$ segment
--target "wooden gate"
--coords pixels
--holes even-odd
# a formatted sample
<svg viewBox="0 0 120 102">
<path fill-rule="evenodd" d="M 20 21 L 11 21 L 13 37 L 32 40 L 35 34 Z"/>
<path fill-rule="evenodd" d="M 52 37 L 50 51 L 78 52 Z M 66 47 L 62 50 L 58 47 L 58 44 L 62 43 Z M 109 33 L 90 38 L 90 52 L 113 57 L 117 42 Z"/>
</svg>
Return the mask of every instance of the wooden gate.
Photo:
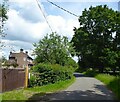
<svg viewBox="0 0 120 102">
<path fill-rule="evenodd" d="M 22 87 L 25 87 L 25 78 L 26 80 L 25 75 L 25 69 L 20 68 L 12 69 L 1 69 L 0 67 L 0 91 L 1 93 L 7 91 L 8 91 Z"/>
</svg>

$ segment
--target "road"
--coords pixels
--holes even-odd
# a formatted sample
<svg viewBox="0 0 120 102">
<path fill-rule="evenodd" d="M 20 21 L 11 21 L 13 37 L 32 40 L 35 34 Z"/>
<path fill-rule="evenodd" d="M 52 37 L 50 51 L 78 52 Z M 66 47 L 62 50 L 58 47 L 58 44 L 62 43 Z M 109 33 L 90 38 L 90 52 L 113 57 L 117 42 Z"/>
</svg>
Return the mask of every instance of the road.
<svg viewBox="0 0 120 102">
<path fill-rule="evenodd" d="M 70 86 L 65 90 L 55 93 L 51 94 L 49 94 L 43 97 L 46 101 L 62 100 L 104 100 L 108 101 L 110 100 L 114 100 L 114 94 L 109 90 L 108 90 L 104 84 L 98 80 L 92 77 L 85 77 L 81 74 L 79 73 L 75 73 L 76 79 L 76 81 Z"/>
</svg>

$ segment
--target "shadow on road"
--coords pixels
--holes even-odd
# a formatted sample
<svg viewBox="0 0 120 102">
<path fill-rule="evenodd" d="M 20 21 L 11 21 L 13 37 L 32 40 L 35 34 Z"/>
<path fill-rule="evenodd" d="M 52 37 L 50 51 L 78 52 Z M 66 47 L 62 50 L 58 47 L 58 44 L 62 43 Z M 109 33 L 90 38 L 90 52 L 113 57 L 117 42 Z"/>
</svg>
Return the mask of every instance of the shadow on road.
<svg viewBox="0 0 120 102">
<path fill-rule="evenodd" d="M 85 75 L 81 73 L 75 73 L 73 74 L 76 78 L 79 77 L 85 77 Z"/>
<path fill-rule="evenodd" d="M 87 78 L 83 78 L 87 76 L 85 76 L 81 73 L 74 73 L 74 76 L 79 79 L 81 77 L 83 77 L 82 80 L 83 80 L 82 82 L 83 82 L 82 87 L 78 88 L 76 88 L 77 87 L 79 87 L 76 85 L 80 85 L 79 83 L 75 85 L 75 88 L 75 89 L 72 91 L 62 91 L 54 93 L 48 94 L 46 94 L 42 96 L 41 97 L 40 93 L 35 94 L 28 99 L 28 101 L 32 101 L 31 102 L 34 100 L 38 102 L 56 102 L 56 101 L 60 102 L 64 102 L 66 100 L 73 102 L 75 101 L 76 102 L 87 102 L 85 101 L 89 102 L 87 101 L 91 102 L 89 101 L 94 102 L 118 102 L 120 101 L 114 100 L 114 95 L 103 85 L 96 83 L 94 83 L 94 81 L 90 81 L 92 83 L 93 83 L 93 87 L 91 87 L 87 89 L 85 88 L 84 90 L 84 83 L 85 83 L 85 87 L 86 86 L 86 82 L 84 82 L 84 79 L 85 81 L 86 79 Z M 88 84 L 89 82 L 89 78 L 90 80 L 89 76 L 87 79 L 87 85 L 90 85 Z"/>
<path fill-rule="evenodd" d="M 100 92 L 101 93 L 97 93 L 93 90 L 89 90 L 83 91 L 79 90 L 71 91 L 63 91 L 55 93 L 49 94 L 47 94 L 43 96 L 39 96 L 39 94 L 36 94 L 31 97 L 30 97 L 28 101 L 31 100 L 35 100 L 39 102 L 39 101 L 46 102 L 51 102 L 55 100 L 75 100 L 73 101 L 80 100 L 93 100 L 93 102 L 98 101 L 98 100 L 102 102 L 104 102 L 119 102 L 114 100 L 114 101 L 113 100 L 113 99 L 109 93 L 105 90 L 104 92 L 103 87 L 105 86 L 101 85 L 95 85 L 95 88 L 99 90 Z"/>
<path fill-rule="evenodd" d="M 32 102 L 32 100 L 35 100 L 39 102 L 39 101 L 42 102 L 40 101 L 45 102 L 50 102 L 56 100 L 95 100 L 93 102 L 95 101 L 102 100 L 101 102 L 117 102 L 119 101 L 114 101 L 108 98 L 108 99 L 106 98 L 110 96 L 105 94 L 106 95 L 96 94 L 95 95 L 94 91 L 88 90 L 86 91 L 63 91 L 59 93 L 47 94 L 44 96 L 39 96 L 39 94 L 36 94 L 31 97 L 30 97 L 28 101 L 31 101 Z"/>
</svg>

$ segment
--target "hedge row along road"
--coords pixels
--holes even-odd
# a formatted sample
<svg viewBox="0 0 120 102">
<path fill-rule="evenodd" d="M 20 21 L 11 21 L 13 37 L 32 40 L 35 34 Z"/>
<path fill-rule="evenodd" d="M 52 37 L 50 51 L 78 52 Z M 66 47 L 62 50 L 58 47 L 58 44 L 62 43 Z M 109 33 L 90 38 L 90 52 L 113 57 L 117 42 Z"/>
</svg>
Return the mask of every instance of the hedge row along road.
<svg viewBox="0 0 120 102">
<path fill-rule="evenodd" d="M 113 91 L 108 90 L 104 84 L 98 80 L 94 78 L 90 77 L 85 77 L 81 74 L 79 73 L 75 73 L 76 79 L 75 83 L 74 83 L 66 89 L 66 90 L 51 94 L 49 94 L 45 96 L 44 96 L 42 100 L 44 101 L 45 99 L 45 101 L 49 100 L 47 101 L 60 100 L 104 100 L 108 101 L 111 100 L 115 100 L 115 97 L 113 93 L 111 92 Z"/>
</svg>

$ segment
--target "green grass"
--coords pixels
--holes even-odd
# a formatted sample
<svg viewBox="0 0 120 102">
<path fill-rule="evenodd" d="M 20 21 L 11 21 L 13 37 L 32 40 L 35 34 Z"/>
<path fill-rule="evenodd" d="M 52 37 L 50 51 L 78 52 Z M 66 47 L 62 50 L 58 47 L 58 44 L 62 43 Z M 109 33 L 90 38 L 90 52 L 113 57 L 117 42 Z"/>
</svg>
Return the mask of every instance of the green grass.
<svg viewBox="0 0 120 102">
<path fill-rule="evenodd" d="M 56 92 L 64 89 L 71 85 L 75 80 L 75 77 L 72 78 L 72 79 L 64 81 L 58 82 L 54 84 L 51 84 L 43 86 L 39 86 L 31 88 L 21 89 L 8 92 L 3 93 L 2 96 L 2 100 L 24 100 L 33 99 L 30 97 L 32 97 L 36 95 L 38 95 L 34 98 L 36 98 L 43 95 L 47 93 L 54 92 Z"/>
<path fill-rule="evenodd" d="M 73 76 L 71 80 L 61 81 L 54 84 L 45 85 L 40 87 L 36 87 L 27 89 L 27 90 L 35 92 L 54 92 L 62 90 L 66 88 L 72 84 L 75 80 L 75 76 L 74 78 Z"/>
<path fill-rule="evenodd" d="M 26 95 L 23 94 L 27 94 L 26 90 L 22 89 L 19 90 L 16 90 L 8 92 L 3 93 L 2 96 L 2 100 L 17 100 L 15 99 L 20 100 L 26 100 L 27 99 Z"/>
<path fill-rule="evenodd" d="M 120 77 L 113 76 L 108 74 L 99 74 L 94 77 L 96 78 L 105 84 L 106 84 L 109 89 L 113 91 L 113 92 L 120 101 Z"/>
<path fill-rule="evenodd" d="M 0 92 L 0 102 L 1 102 L 2 98 L 2 94 Z"/>
<path fill-rule="evenodd" d="M 108 74 L 99 74 L 94 77 L 96 78 L 104 83 L 108 85 L 111 81 L 115 80 L 116 77 L 114 76 L 112 76 Z"/>
</svg>

